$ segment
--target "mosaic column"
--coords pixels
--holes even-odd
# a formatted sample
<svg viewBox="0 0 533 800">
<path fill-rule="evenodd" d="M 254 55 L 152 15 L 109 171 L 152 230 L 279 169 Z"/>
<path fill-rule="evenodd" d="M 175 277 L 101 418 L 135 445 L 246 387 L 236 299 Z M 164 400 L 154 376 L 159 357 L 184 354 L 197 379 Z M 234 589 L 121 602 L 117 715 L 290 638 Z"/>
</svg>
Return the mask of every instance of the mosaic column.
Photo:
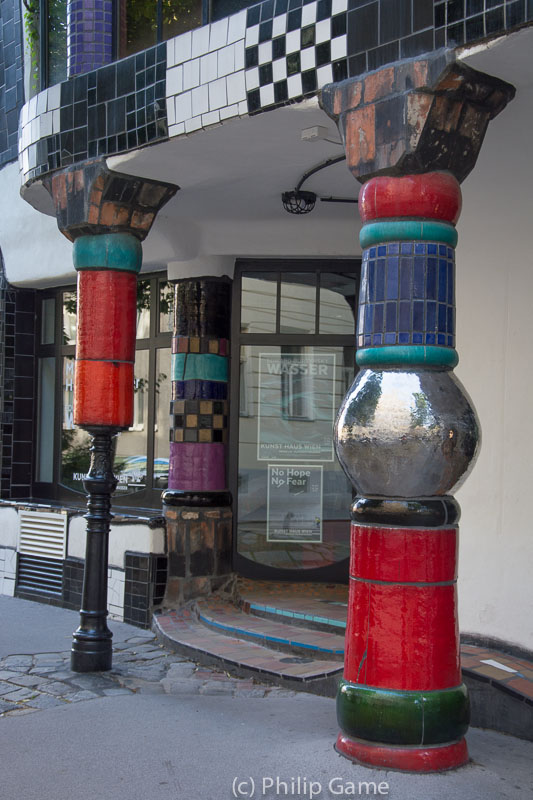
<svg viewBox="0 0 533 800">
<path fill-rule="evenodd" d="M 113 0 L 70 0 L 67 4 L 67 48 L 68 78 L 94 70 L 111 62 L 113 58 Z"/>
<path fill-rule="evenodd" d="M 167 527 L 169 570 L 165 604 L 177 606 L 195 597 L 209 594 L 229 579 L 231 571 L 231 496 L 228 490 L 226 471 L 226 457 L 228 414 L 229 343 L 231 312 L 231 282 L 229 278 L 203 278 L 177 282 L 175 290 L 174 334 L 172 341 L 172 390 L 170 410 L 170 454 L 169 487 L 163 494 Z"/>
<path fill-rule="evenodd" d="M 227 492 L 226 469 L 226 455 L 228 404 L 229 338 L 230 327 L 231 281 L 222 279 L 203 279 L 177 282 L 175 292 L 174 333 L 172 341 L 172 394 L 170 428 L 170 460 L 169 489 L 180 492 L 199 494 L 214 492 Z"/>
<path fill-rule="evenodd" d="M 338 752 L 355 761 L 380 768 L 427 772 L 459 767 L 469 760 L 465 736 L 469 722 L 469 699 L 461 677 L 456 586 L 459 507 L 452 495 L 473 466 L 481 439 L 475 410 L 453 370 L 459 360 L 455 347 L 455 226 L 461 210 L 460 183 L 473 167 L 488 123 L 514 94 L 511 86 L 439 57 L 394 65 L 326 92 L 322 105 L 338 120 L 352 173 L 364 184 L 360 194 L 362 268 L 357 331 L 357 363 L 360 370 L 339 411 L 334 432 L 337 455 L 357 494 L 352 509 L 350 579 L 344 674 L 336 699 L 340 732 L 336 745 Z"/>
<path fill-rule="evenodd" d="M 74 243 L 73 252 L 74 265 L 78 273 L 78 317 L 74 395 L 74 422 L 91 435 L 91 463 L 84 484 L 88 497 L 86 552 L 79 628 L 74 632 L 71 654 L 71 668 L 78 672 L 109 670 L 112 664 L 112 634 L 107 625 L 107 580 L 111 495 L 117 485 L 113 472 L 113 441 L 118 432 L 131 427 L 133 420 L 133 389 L 137 304 L 137 277 L 142 261 L 142 241 L 148 233 L 159 209 L 176 192 L 176 187 L 110 172 L 102 162 L 96 161 L 55 174 L 44 182 L 54 201 L 58 226 L 62 233 Z"/>
</svg>

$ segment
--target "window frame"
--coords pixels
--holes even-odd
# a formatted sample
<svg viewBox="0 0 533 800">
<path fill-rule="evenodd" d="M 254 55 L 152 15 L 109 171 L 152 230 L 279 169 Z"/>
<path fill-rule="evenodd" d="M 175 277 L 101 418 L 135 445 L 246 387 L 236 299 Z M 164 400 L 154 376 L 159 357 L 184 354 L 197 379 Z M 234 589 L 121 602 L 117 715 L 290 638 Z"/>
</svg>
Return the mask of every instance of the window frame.
<svg viewBox="0 0 533 800">
<path fill-rule="evenodd" d="M 55 374 L 53 478 L 51 483 L 36 481 L 38 465 L 35 455 L 32 473 L 32 498 L 76 506 L 85 506 L 86 494 L 68 488 L 60 483 L 61 469 L 61 436 L 63 417 L 63 359 L 68 356 L 75 357 L 75 344 L 62 344 L 62 334 L 63 298 L 66 293 L 77 291 L 76 285 L 69 284 L 52 289 L 47 289 L 38 293 L 36 324 L 36 351 L 35 364 L 36 408 L 33 435 L 37 442 L 40 403 L 37 380 L 39 359 L 55 356 Z M 171 350 L 172 331 L 160 331 L 160 285 L 169 282 L 165 272 L 152 273 L 141 273 L 138 277 L 138 282 L 149 281 L 150 303 L 150 320 L 148 337 L 136 340 L 136 351 L 148 351 L 148 385 L 154 388 L 156 380 L 157 351 L 161 349 Z M 146 445 L 146 488 L 137 492 L 113 495 L 112 502 L 114 507 L 138 509 L 143 508 L 149 509 L 160 508 L 162 488 L 154 488 L 154 475 L 156 404 L 155 391 L 148 391 Z M 43 300 L 55 298 L 54 344 L 40 344 L 42 322 Z M 172 377 L 168 374 L 169 383 Z"/>
</svg>

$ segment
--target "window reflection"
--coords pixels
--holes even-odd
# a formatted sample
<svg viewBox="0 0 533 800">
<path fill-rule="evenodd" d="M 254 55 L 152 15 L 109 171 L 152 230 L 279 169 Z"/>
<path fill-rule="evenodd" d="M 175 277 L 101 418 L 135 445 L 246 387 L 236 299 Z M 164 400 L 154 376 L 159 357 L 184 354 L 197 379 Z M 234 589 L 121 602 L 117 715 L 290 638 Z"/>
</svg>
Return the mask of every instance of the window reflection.
<svg viewBox="0 0 533 800">
<path fill-rule="evenodd" d="M 315 332 L 316 301 L 316 273 L 286 273 L 282 275 L 281 286 L 280 333 L 306 333 L 311 334 Z"/>
<path fill-rule="evenodd" d="M 124 494 L 139 491 L 145 488 L 146 484 L 147 460 L 146 456 L 147 446 L 148 397 L 149 385 L 148 374 L 149 350 L 140 350 L 136 352 L 134 387 L 134 418 L 132 427 L 127 431 L 120 433 L 117 438 L 114 466 L 114 471 L 118 481 L 116 494 Z"/>
<path fill-rule="evenodd" d="M 150 337 L 150 280 L 143 280 L 137 282 L 137 326 L 136 339 L 142 339 Z"/>
<path fill-rule="evenodd" d="M 67 3 L 63 0 L 48 0 L 47 6 L 48 18 L 48 52 L 47 56 L 48 64 L 48 85 L 51 86 L 67 79 Z"/>
<path fill-rule="evenodd" d="M 77 317 L 77 297 L 76 292 L 63 292 L 63 322 L 62 327 L 63 345 L 72 345 L 76 343 Z"/>
<path fill-rule="evenodd" d="M 349 511 L 352 499 L 351 485 L 334 456 L 332 438 L 334 416 L 353 378 L 355 364 L 354 347 L 317 347 L 246 345 L 241 350 L 241 378 L 246 375 L 247 415 L 240 413 L 239 444 L 237 547 L 240 553 L 252 561 L 282 569 L 307 569 L 324 567 L 347 558 L 349 553 Z"/>
<path fill-rule="evenodd" d="M 339 334 L 354 335 L 357 303 L 356 288 L 356 276 L 352 274 L 344 274 L 323 273 L 320 277 L 320 316 L 319 333 L 324 334 Z"/>
<path fill-rule="evenodd" d="M 157 349 L 156 356 L 155 418 L 154 425 L 154 461 L 153 480 L 154 488 L 164 489 L 168 486 L 169 452 L 169 414 L 171 387 L 170 375 L 171 367 L 171 356 L 169 348 Z"/>
<path fill-rule="evenodd" d="M 242 294 L 241 331 L 248 333 L 274 333 L 276 328 L 277 281 L 278 277 L 277 273 L 256 273 L 252 275 L 242 275 Z"/>
<path fill-rule="evenodd" d="M 174 288 L 174 284 L 167 281 L 159 281 L 159 333 L 173 333 Z"/>
<path fill-rule="evenodd" d="M 61 476 L 60 481 L 62 485 L 79 492 L 83 492 L 83 481 L 89 469 L 90 463 L 90 437 L 88 433 L 74 426 L 74 378 L 75 360 L 73 356 L 63 357 L 62 380 L 63 410 L 61 432 Z"/>
</svg>

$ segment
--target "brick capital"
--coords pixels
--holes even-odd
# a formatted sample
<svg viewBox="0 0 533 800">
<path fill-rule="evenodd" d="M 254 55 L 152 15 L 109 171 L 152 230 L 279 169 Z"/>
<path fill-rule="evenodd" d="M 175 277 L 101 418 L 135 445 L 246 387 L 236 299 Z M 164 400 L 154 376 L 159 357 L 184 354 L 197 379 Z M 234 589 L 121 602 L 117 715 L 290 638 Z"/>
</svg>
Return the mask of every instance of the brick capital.
<svg viewBox="0 0 533 800">
<path fill-rule="evenodd" d="M 475 70 L 456 60 L 453 51 L 440 52 L 426 57 L 398 62 L 362 76 L 324 87 L 319 100 L 325 112 L 336 121 L 345 145 L 348 165 L 351 172 L 362 183 L 377 175 L 394 175 L 413 174 L 431 171 L 449 171 L 462 183 L 475 165 L 489 121 L 502 111 L 515 94 L 515 87 L 501 80 Z"/>
<path fill-rule="evenodd" d="M 130 233 L 142 241 L 146 238 L 158 212 L 174 195 L 180 189 L 175 185 L 110 171 L 103 160 L 95 160 L 59 171 L 47 177 L 43 182 L 53 200 L 59 229 L 71 242 L 81 235 L 109 233 Z"/>
</svg>

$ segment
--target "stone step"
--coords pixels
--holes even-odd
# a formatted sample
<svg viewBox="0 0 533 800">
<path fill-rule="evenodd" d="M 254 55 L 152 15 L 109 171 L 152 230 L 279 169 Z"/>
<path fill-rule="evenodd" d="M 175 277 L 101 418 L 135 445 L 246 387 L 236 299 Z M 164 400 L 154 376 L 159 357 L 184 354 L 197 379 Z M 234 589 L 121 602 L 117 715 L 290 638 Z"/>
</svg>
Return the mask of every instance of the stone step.
<svg viewBox="0 0 533 800">
<path fill-rule="evenodd" d="M 340 584 L 284 583 L 264 581 L 253 581 L 240 578 L 238 584 L 239 606 L 248 614 L 314 630 L 329 632 L 341 637 L 345 634 L 348 603 L 348 586 Z"/>
<path fill-rule="evenodd" d="M 241 610 L 231 603 L 220 599 L 210 599 L 197 602 L 197 610 L 200 621 L 210 628 L 231 636 L 251 640 L 261 645 L 285 652 L 302 653 L 318 659 L 331 659 L 343 662 L 344 656 L 344 631 L 340 634 L 290 624 L 293 617 L 272 615 L 267 618 L 262 618 Z"/>
<path fill-rule="evenodd" d="M 187 608 L 153 615 L 153 628 L 159 641 L 170 649 L 202 664 L 210 666 L 215 665 L 239 677 L 253 677 L 262 682 L 273 683 L 290 689 L 331 697 L 335 696 L 338 682 L 342 676 L 342 665 L 335 661 L 299 655 L 288 655 L 248 640 L 231 636 L 208 627 L 197 619 L 194 613 Z"/>
</svg>

